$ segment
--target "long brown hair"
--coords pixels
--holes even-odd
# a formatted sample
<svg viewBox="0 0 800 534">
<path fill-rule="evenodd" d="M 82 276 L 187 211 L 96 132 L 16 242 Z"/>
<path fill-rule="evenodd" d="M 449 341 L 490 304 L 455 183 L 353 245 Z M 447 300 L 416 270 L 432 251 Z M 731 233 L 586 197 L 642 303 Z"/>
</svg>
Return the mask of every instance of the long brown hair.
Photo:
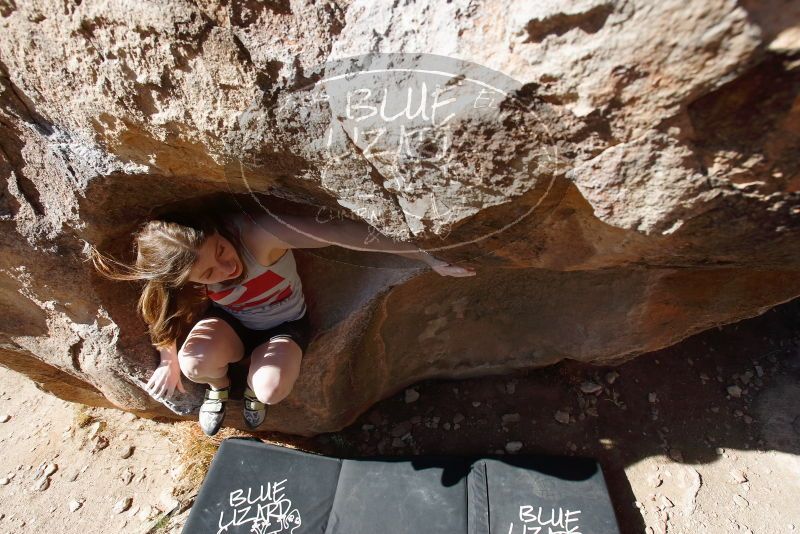
<svg viewBox="0 0 800 534">
<path fill-rule="evenodd" d="M 238 233 L 231 229 L 222 213 L 169 213 L 145 222 L 134 234 L 136 260 L 131 264 L 123 263 L 103 254 L 92 246 L 89 252 L 93 265 L 102 275 L 115 280 L 144 280 L 144 285 L 136 309 L 147 325 L 153 345 L 160 349 L 167 347 L 182 336 L 205 308 L 207 298 L 202 284 L 188 284 L 190 271 L 198 256 L 198 251 L 209 236 L 218 233 L 232 243 L 239 257 L 243 259 L 241 242 Z M 247 275 L 246 262 L 242 261 L 243 271 L 232 283 L 243 280 Z"/>
</svg>

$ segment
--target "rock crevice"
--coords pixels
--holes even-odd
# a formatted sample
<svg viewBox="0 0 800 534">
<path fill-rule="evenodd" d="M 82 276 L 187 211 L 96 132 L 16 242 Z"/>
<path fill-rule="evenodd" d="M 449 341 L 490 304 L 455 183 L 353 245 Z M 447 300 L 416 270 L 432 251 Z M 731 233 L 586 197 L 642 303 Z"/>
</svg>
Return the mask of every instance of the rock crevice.
<svg viewBox="0 0 800 534">
<path fill-rule="evenodd" d="M 203 389 L 183 379 L 191 394 L 164 407 L 142 390 L 159 359 L 134 308 L 138 287 L 101 279 L 85 260 L 87 243 L 121 258 L 131 252 L 130 234 L 145 218 L 187 201 L 205 207 L 220 195 L 256 209 L 321 217 L 346 216 L 369 224 L 382 234 L 415 243 L 447 261 L 475 268 L 475 278 L 443 278 L 421 263 L 382 252 L 358 252 L 336 247 L 296 251 L 314 334 L 292 394 L 272 409 L 268 428 L 305 435 L 341 429 L 373 403 L 419 380 L 496 374 L 548 365 L 565 358 L 614 363 L 675 343 L 705 329 L 751 317 L 800 294 L 800 11 L 781 2 L 575 0 L 568 2 L 452 2 L 434 14 L 430 5 L 358 0 L 340 2 L 205 3 L 87 2 L 66 6 L 50 0 L 0 5 L 0 304 L 0 361 L 66 399 L 167 416 L 197 405 Z M 383 118 L 403 107 L 406 88 L 431 91 L 438 86 L 457 96 L 450 121 Z M 351 68 L 375 98 L 354 108 Z M 384 87 L 398 89 L 382 111 L 371 69 L 382 72 Z"/>
</svg>

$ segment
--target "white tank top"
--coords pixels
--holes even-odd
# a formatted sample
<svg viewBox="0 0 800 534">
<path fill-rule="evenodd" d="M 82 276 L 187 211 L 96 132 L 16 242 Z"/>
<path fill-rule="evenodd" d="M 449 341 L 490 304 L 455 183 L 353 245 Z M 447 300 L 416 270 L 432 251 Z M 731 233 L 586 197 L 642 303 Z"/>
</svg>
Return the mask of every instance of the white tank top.
<svg viewBox="0 0 800 534">
<path fill-rule="evenodd" d="M 238 319 L 247 328 L 258 330 L 266 330 L 288 321 L 298 320 L 307 312 L 300 279 L 296 269 L 296 263 L 291 249 L 287 249 L 280 259 L 269 266 L 261 265 L 242 242 L 242 260 L 247 266 L 247 278 L 234 286 L 224 283 L 207 284 L 207 293 L 213 305 L 223 309 Z M 240 236 L 242 235 L 240 217 L 235 217 L 233 221 Z"/>
</svg>

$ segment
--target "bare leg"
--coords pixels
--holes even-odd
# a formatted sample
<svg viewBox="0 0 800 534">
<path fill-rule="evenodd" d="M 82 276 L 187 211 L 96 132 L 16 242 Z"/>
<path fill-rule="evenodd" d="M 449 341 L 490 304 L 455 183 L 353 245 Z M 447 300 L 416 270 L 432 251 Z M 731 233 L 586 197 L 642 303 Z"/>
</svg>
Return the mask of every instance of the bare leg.
<svg viewBox="0 0 800 534">
<path fill-rule="evenodd" d="M 231 326 L 224 320 L 213 317 L 196 322 L 178 354 L 179 365 L 184 375 L 193 382 L 208 384 L 216 389 L 220 389 L 230 385 L 230 380 L 227 375 L 228 371 L 228 365 L 242 359 L 244 354 L 243 344 Z"/>
<path fill-rule="evenodd" d="M 303 353 L 299 345 L 291 339 L 286 337 L 277 337 L 256 347 L 251 354 L 251 361 L 247 381 L 248 385 L 254 392 L 259 401 L 265 404 L 274 404 L 279 402 L 290 393 L 298 376 Z"/>
</svg>

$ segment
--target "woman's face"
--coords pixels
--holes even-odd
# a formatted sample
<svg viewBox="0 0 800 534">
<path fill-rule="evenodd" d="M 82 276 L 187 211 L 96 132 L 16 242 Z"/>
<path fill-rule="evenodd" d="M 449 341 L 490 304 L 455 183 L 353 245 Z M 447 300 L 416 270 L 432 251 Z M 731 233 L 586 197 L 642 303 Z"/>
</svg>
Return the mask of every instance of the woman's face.
<svg viewBox="0 0 800 534">
<path fill-rule="evenodd" d="M 198 251 L 198 257 L 191 269 L 189 280 L 195 283 L 212 284 L 234 279 L 242 273 L 243 265 L 232 243 L 216 232 L 208 237 Z"/>
</svg>

